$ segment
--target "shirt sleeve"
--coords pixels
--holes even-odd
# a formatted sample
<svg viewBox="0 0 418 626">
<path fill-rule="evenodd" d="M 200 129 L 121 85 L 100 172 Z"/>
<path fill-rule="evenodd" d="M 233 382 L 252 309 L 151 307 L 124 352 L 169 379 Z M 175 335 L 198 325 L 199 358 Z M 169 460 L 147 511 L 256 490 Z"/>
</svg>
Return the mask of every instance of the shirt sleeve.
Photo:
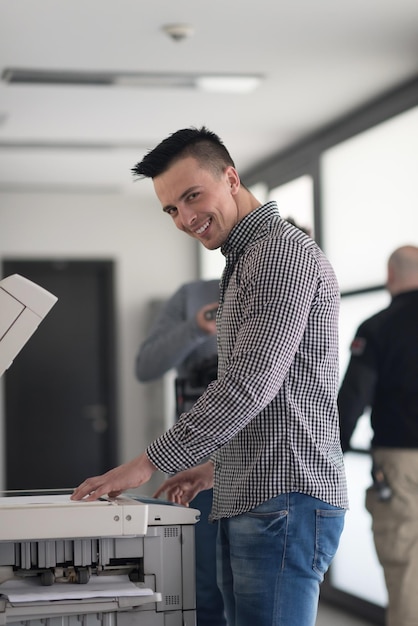
<svg viewBox="0 0 418 626">
<path fill-rule="evenodd" d="M 342 448 L 344 452 L 350 449 L 350 441 L 358 420 L 367 408 L 372 406 L 377 379 L 377 367 L 372 338 L 367 331 L 367 327 L 361 326 L 351 344 L 351 357 L 338 394 L 338 405 Z"/>
<path fill-rule="evenodd" d="M 152 326 L 149 334 L 140 347 L 136 359 L 135 368 L 136 376 L 141 383 L 157 379 L 173 368 L 177 368 L 196 347 L 207 338 L 207 334 L 198 327 L 195 318 L 187 318 L 186 304 L 187 292 L 185 284 L 165 303 Z"/>
</svg>

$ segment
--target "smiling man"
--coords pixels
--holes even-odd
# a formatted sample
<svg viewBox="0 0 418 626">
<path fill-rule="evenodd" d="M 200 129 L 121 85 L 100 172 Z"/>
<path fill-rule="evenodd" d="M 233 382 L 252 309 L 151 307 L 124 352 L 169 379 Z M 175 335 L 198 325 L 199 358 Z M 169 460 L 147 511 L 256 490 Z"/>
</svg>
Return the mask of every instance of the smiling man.
<svg viewBox="0 0 418 626">
<path fill-rule="evenodd" d="M 321 250 L 310 237 L 280 217 L 275 201 L 262 205 L 241 182 L 231 157 L 219 137 L 207 129 L 188 128 L 170 135 L 133 168 L 136 176 L 152 178 L 157 197 L 178 228 L 210 249 L 220 248 L 227 261 L 220 285 L 220 302 L 217 317 L 218 353 L 218 379 L 212 382 L 190 411 L 184 413 L 172 428 L 154 442 L 139 457 L 104 474 L 87 480 L 74 491 L 73 499 L 93 500 L 105 494 L 113 495 L 145 483 L 156 469 L 172 475 L 157 492 L 178 503 L 188 504 L 198 492 L 213 487 L 212 520 L 219 520 L 219 551 L 218 574 L 229 626 L 314 626 L 321 581 L 337 549 L 348 504 L 337 413 L 339 291 L 334 272 Z"/>
<path fill-rule="evenodd" d="M 234 167 L 230 165 L 222 172 L 216 173 L 203 168 L 199 161 L 194 157 L 186 157 L 176 163 L 167 171 L 154 178 L 154 185 L 156 193 L 163 206 L 163 210 L 173 218 L 175 225 L 186 233 L 198 239 L 207 249 L 215 249 L 221 247 L 233 227 L 248 213 L 259 206 L 259 202 L 240 185 L 240 180 Z M 215 187 L 211 184 L 214 177 L 220 184 Z M 189 185 L 184 189 L 184 184 Z"/>
</svg>

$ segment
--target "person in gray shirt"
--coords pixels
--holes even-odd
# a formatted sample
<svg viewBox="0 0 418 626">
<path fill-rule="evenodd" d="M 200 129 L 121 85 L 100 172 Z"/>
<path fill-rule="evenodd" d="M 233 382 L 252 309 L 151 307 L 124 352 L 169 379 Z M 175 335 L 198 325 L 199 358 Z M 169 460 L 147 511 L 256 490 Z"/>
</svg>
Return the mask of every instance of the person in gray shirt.
<svg viewBox="0 0 418 626">
<path fill-rule="evenodd" d="M 219 279 L 213 280 L 197 280 L 183 284 L 162 306 L 147 336 L 139 348 L 136 360 L 136 375 L 139 381 L 146 382 L 158 379 L 171 369 L 175 369 L 179 377 L 183 379 L 189 379 L 193 377 L 193 372 L 199 367 L 201 363 L 217 355 L 216 323 L 211 311 L 216 311 L 219 300 Z"/>
</svg>

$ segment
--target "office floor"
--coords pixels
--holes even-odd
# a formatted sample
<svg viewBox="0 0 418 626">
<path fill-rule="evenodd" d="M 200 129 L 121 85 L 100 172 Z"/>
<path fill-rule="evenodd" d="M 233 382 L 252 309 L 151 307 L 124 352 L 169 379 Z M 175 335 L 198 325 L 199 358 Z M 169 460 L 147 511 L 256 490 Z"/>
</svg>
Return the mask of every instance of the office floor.
<svg viewBox="0 0 418 626">
<path fill-rule="evenodd" d="M 317 626 L 374 626 L 376 625 L 352 615 L 344 611 L 324 603 L 320 603 L 316 625 Z"/>
</svg>

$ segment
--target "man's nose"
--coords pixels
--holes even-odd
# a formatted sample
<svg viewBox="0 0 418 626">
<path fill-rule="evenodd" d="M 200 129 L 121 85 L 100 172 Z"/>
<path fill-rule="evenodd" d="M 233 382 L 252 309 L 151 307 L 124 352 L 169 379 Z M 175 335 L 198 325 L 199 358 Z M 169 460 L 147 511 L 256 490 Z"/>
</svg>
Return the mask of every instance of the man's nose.
<svg viewBox="0 0 418 626">
<path fill-rule="evenodd" d="M 184 226 L 189 227 L 193 225 L 197 218 L 195 209 L 192 207 L 186 205 L 182 205 L 178 207 L 178 212 L 181 220 Z"/>
</svg>

